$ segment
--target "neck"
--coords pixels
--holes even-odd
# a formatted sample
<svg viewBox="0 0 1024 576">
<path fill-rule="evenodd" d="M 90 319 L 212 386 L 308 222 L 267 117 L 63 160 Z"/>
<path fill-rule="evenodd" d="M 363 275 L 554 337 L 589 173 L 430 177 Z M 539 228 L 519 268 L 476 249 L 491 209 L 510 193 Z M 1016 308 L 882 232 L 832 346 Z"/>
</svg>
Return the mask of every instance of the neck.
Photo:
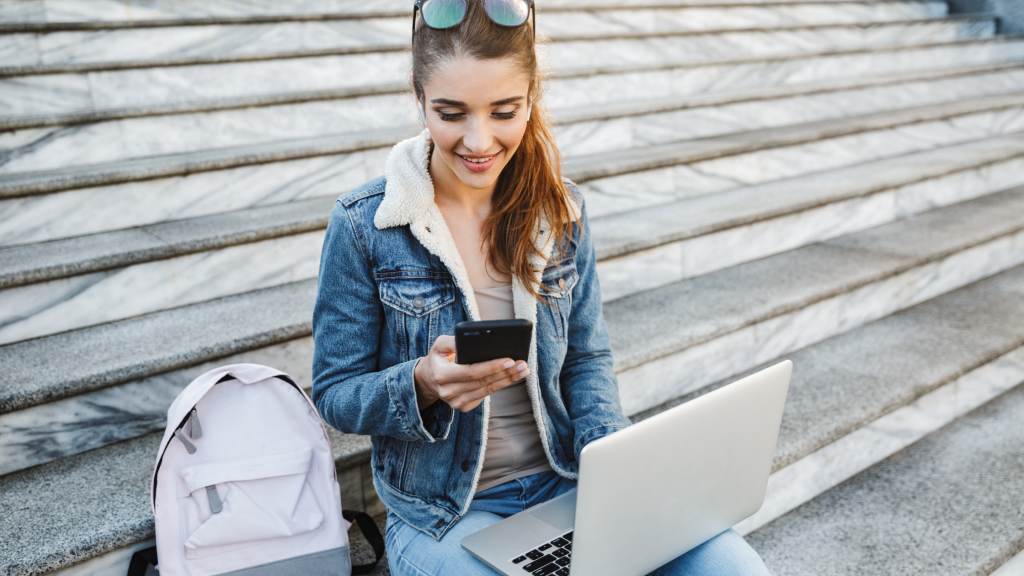
<svg viewBox="0 0 1024 576">
<path fill-rule="evenodd" d="M 435 203 L 456 209 L 461 212 L 471 213 L 486 218 L 491 211 L 493 193 L 496 187 L 496 183 L 484 189 L 473 188 L 468 186 L 458 178 L 439 156 L 436 148 L 432 151 L 429 169 L 429 173 L 434 186 Z"/>
</svg>

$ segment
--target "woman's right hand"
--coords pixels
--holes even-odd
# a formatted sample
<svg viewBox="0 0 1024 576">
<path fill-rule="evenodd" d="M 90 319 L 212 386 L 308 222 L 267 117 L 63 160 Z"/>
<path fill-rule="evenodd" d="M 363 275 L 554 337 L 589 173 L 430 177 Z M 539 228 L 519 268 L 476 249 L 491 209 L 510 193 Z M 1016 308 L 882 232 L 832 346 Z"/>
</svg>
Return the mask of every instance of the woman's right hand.
<svg viewBox="0 0 1024 576">
<path fill-rule="evenodd" d="M 468 365 L 460 365 L 455 362 L 455 340 L 453 336 L 444 335 L 437 338 L 427 356 L 420 359 L 415 368 L 414 373 L 418 406 L 421 411 L 440 399 L 453 408 L 465 412 L 475 409 L 485 397 L 527 377 L 530 373 L 526 361 L 514 361 L 508 358 L 500 359 Z"/>
</svg>

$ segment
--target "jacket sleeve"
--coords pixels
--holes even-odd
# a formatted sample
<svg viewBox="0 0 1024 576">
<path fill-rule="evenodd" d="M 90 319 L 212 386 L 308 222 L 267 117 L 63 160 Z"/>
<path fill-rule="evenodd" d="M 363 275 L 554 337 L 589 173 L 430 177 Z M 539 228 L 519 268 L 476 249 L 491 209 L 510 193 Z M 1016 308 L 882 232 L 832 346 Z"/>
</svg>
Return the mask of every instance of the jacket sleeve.
<svg viewBox="0 0 1024 576">
<path fill-rule="evenodd" d="M 622 414 L 617 379 L 614 372 L 608 332 L 603 313 L 599 284 L 596 269 L 596 257 L 585 208 L 580 201 L 582 213 L 576 233 L 577 241 L 575 261 L 579 277 L 572 291 L 572 302 L 567 329 L 567 351 L 560 373 L 562 393 L 574 431 L 574 450 L 577 461 L 585 444 L 631 425 L 630 420 Z"/>
<path fill-rule="evenodd" d="M 335 204 L 328 226 L 320 263 L 318 290 L 312 321 L 314 344 L 312 399 L 325 421 L 334 428 L 347 433 L 391 437 L 407 441 L 417 440 L 431 442 L 446 438 L 452 421 L 451 408 L 439 401 L 422 413 L 418 411 L 413 372 L 417 359 L 382 369 L 378 368 L 379 349 L 385 318 L 373 272 L 368 244 L 354 221 L 358 207 L 348 208 L 340 201 Z"/>
</svg>

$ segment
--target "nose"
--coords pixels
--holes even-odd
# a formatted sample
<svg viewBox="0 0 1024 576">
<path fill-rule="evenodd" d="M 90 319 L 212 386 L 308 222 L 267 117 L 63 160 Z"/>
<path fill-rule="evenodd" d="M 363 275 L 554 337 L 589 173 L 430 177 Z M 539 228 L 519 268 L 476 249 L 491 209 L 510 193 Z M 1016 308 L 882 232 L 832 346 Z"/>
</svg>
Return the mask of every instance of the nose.
<svg viewBox="0 0 1024 576">
<path fill-rule="evenodd" d="M 471 154 L 485 154 L 491 150 L 494 141 L 494 137 L 488 121 L 473 117 L 466 123 L 467 127 L 467 131 L 463 136 L 463 144 Z"/>
</svg>

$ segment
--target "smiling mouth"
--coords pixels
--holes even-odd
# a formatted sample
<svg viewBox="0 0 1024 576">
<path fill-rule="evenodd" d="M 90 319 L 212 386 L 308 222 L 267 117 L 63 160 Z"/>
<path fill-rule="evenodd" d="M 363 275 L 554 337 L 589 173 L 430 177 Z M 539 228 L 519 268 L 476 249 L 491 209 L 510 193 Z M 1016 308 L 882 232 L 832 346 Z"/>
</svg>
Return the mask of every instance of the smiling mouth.
<svg viewBox="0 0 1024 576">
<path fill-rule="evenodd" d="M 494 158 L 497 154 L 485 157 L 472 158 L 461 155 L 458 155 L 465 161 L 477 164 L 483 164 L 488 162 Z"/>
<path fill-rule="evenodd" d="M 473 158 L 461 155 L 456 153 L 462 162 L 464 167 L 471 172 L 483 172 L 487 171 L 496 164 L 496 159 L 500 152 L 499 153 L 484 157 L 475 157 Z"/>
</svg>

